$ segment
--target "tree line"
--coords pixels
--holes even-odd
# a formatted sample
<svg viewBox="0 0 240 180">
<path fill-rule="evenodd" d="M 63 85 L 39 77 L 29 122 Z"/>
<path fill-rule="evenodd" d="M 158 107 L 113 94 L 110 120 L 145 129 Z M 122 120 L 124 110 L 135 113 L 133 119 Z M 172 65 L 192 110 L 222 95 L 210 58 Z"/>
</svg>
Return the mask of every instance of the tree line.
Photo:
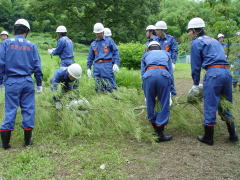
<svg viewBox="0 0 240 180">
<path fill-rule="evenodd" d="M 12 32 L 13 24 L 17 18 L 25 18 L 31 23 L 31 31 L 36 32 L 49 32 L 54 35 L 57 25 L 64 25 L 68 28 L 69 36 L 76 42 L 87 44 L 92 41 L 95 37 L 92 31 L 93 25 L 97 22 L 101 22 L 112 30 L 114 41 L 124 43 L 133 41 L 146 42 L 145 31 L 146 25 L 153 24 L 160 20 L 164 20 L 168 25 L 168 33 L 176 37 L 179 43 L 189 41 L 186 32 L 186 27 L 189 20 L 194 17 L 200 17 L 205 20 L 207 25 L 206 30 L 208 34 L 215 37 L 220 32 L 224 34 L 228 38 L 234 37 L 237 31 L 240 31 L 239 27 L 240 23 L 240 12 L 238 8 L 240 4 L 239 0 L 207 0 L 198 2 L 193 0 L 151 0 L 147 1 L 143 0 L 87 0 L 27 0 L 23 1 L 19 0 L 0 0 L 0 28 Z"/>
</svg>

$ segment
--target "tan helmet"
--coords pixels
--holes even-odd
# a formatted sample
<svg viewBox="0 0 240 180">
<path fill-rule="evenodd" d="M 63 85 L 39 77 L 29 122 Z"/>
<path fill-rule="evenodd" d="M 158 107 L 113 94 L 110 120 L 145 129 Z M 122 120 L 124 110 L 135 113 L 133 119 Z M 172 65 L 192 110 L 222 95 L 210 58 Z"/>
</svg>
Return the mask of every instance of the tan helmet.
<svg viewBox="0 0 240 180">
<path fill-rule="evenodd" d="M 94 25 L 93 32 L 96 33 L 100 33 L 104 32 L 104 27 L 102 23 L 97 23 Z"/>
<path fill-rule="evenodd" d="M 81 77 L 82 73 L 82 69 L 80 65 L 76 63 L 72 64 L 71 65 L 67 67 L 67 70 L 70 75 L 76 79 L 79 79 Z"/>
</svg>

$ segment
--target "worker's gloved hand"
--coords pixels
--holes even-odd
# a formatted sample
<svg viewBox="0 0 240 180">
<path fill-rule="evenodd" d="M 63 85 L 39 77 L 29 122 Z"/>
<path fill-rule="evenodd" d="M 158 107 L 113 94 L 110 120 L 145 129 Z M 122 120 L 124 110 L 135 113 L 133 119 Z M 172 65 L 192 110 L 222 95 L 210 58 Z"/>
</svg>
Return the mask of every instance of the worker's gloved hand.
<svg viewBox="0 0 240 180">
<path fill-rule="evenodd" d="M 188 94 L 191 95 L 195 94 L 199 94 L 200 93 L 200 89 L 199 85 L 193 85 L 191 89 L 190 89 Z"/>
<path fill-rule="evenodd" d="M 176 64 L 172 63 L 172 67 L 173 73 L 175 70 L 175 65 Z"/>
<path fill-rule="evenodd" d="M 91 69 L 87 69 L 87 75 L 90 79 L 92 76 L 92 74 Z"/>
<path fill-rule="evenodd" d="M 43 91 L 43 87 L 41 86 L 37 86 L 36 88 L 36 92 L 39 93 L 41 93 Z"/>
<path fill-rule="evenodd" d="M 50 48 L 52 49 L 48 49 L 48 53 L 51 54 L 52 54 L 52 52 L 56 49 L 54 48 Z"/>
<path fill-rule="evenodd" d="M 114 64 L 113 67 L 113 72 L 119 72 L 119 68 L 117 64 Z"/>
<path fill-rule="evenodd" d="M 63 106 L 61 102 L 59 101 L 58 100 L 55 104 L 55 108 L 59 110 L 63 108 Z"/>
<path fill-rule="evenodd" d="M 231 63 L 230 68 L 233 69 L 234 67 L 233 63 L 232 65 Z"/>
<path fill-rule="evenodd" d="M 1 94 L 4 90 L 4 85 L 0 85 L 0 92 Z"/>
<path fill-rule="evenodd" d="M 171 92 L 170 95 L 170 103 L 169 101 L 170 105 L 171 106 L 173 102 L 172 99 Z"/>
</svg>

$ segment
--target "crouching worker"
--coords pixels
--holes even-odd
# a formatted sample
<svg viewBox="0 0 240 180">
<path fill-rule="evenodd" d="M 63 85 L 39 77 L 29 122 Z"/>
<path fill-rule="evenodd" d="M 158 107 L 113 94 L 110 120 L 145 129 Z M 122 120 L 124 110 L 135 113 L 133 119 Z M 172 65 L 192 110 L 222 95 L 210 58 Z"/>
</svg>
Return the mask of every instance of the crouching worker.
<svg viewBox="0 0 240 180">
<path fill-rule="evenodd" d="M 65 93 L 71 90 L 76 89 L 79 87 L 79 80 L 77 80 L 81 77 L 82 73 L 82 69 L 80 65 L 76 63 L 74 63 L 67 67 L 62 67 L 56 70 L 53 78 L 51 82 L 51 89 L 52 91 L 56 91 L 58 88 L 58 84 L 62 83 L 62 93 Z M 56 104 L 56 108 L 58 104 L 59 106 L 60 99 L 54 96 L 53 98 Z"/>
<path fill-rule="evenodd" d="M 5 96 L 5 118 L 2 124 L 1 131 L 0 129 L 1 135 L 2 145 L 4 149 L 10 148 L 10 141 L 11 133 L 14 129 L 15 122 L 17 110 L 20 105 L 21 109 L 21 113 L 23 118 L 22 123 L 22 127 L 24 131 L 24 145 L 27 146 L 32 144 L 31 138 L 32 136 L 32 129 L 34 128 L 35 112 L 35 99 L 34 84 L 33 80 L 31 76 L 34 73 L 37 85 L 37 92 L 42 92 L 42 79 L 43 77 L 41 69 L 40 59 L 36 45 L 27 40 L 26 38 L 30 30 L 30 26 L 28 22 L 24 19 L 20 19 L 15 22 L 14 28 L 14 32 L 16 37 L 4 40 L 0 46 L 0 86 L 2 85 L 4 76 Z"/>
<path fill-rule="evenodd" d="M 143 84 L 143 88 L 146 99 L 147 109 L 148 118 L 152 125 L 155 131 L 158 136 L 157 142 L 170 141 L 172 138 L 172 136 L 165 136 L 163 132 L 164 128 L 167 124 L 169 120 L 170 114 L 170 94 L 171 86 L 173 82 L 172 75 L 172 64 L 170 56 L 166 51 L 162 51 L 159 42 L 153 41 L 149 43 L 147 51 L 144 55 L 142 59 L 141 66 L 141 73 Z M 157 96 L 159 102 L 161 106 L 161 110 L 159 112 L 155 112 L 155 106 L 156 104 L 155 100 Z"/>
</svg>

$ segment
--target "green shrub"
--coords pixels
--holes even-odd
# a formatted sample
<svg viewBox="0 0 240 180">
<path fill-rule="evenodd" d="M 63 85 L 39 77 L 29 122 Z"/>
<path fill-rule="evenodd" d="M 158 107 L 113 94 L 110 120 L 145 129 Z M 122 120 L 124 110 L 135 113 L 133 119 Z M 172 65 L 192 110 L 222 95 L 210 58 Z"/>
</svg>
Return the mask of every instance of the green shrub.
<svg viewBox="0 0 240 180">
<path fill-rule="evenodd" d="M 120 55 L 121 61 L 121 66 L 127 67 L 129 69 L 139 69 L 141 66 L 141 60 L 142 56 L 144 53 L 145 45 L 144 45 L 140 43 L 135 43 L 131 42 L 133 43 L 120 44 L 118 48 L 119 48 Z"/>
</svg>

